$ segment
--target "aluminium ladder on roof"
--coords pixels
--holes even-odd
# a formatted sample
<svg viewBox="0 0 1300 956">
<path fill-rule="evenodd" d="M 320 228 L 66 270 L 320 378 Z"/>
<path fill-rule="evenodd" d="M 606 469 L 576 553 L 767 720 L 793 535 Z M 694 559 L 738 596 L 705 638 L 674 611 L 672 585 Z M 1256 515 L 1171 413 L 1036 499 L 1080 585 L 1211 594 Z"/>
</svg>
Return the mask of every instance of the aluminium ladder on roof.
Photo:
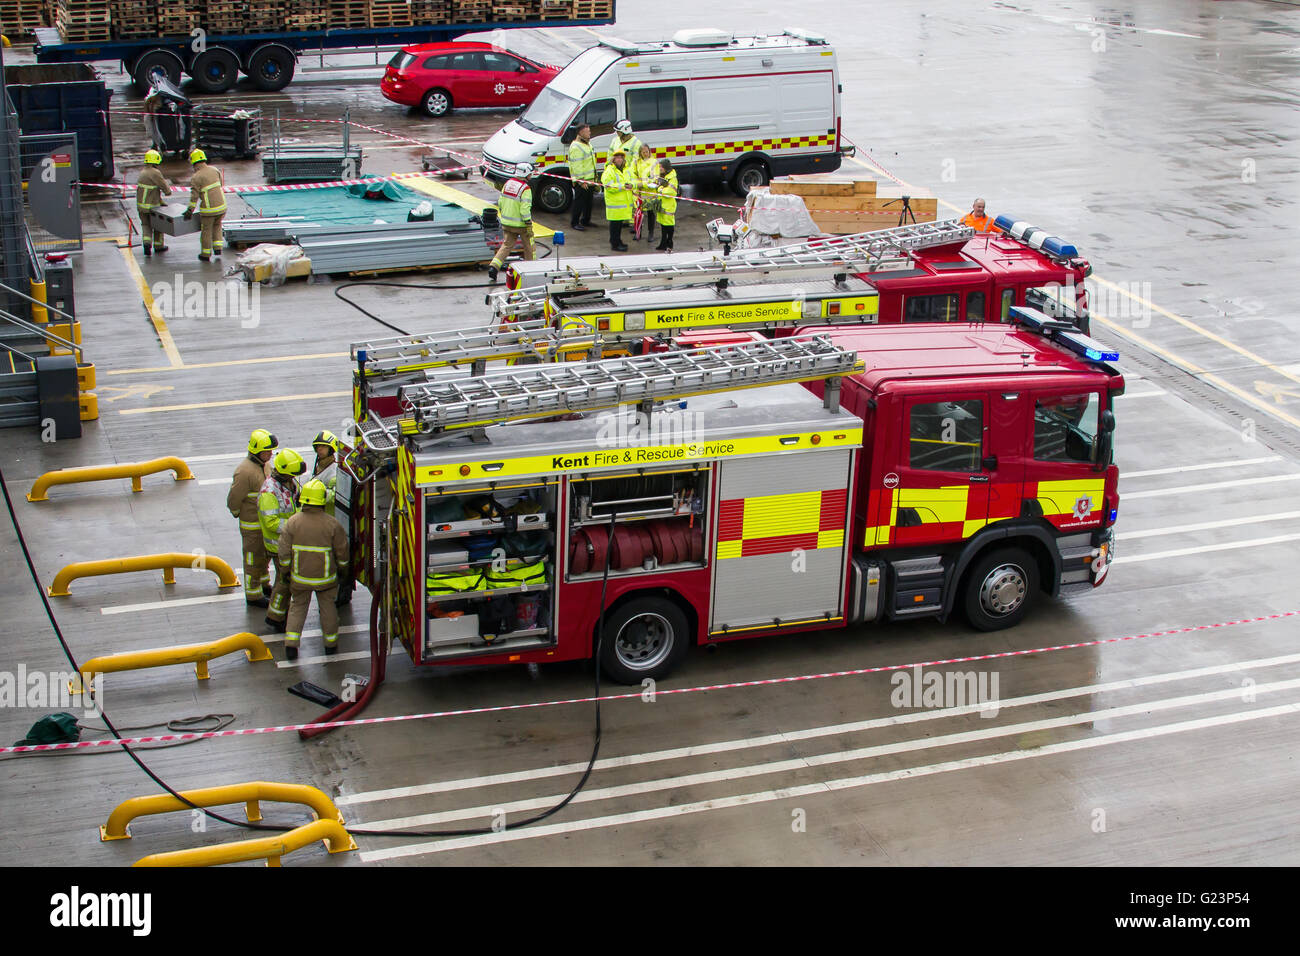
<svg viewBox="0 0 1300 956">
<path fill-rule="evenodd" d="M 410 369 L 533 357 L 551 353 L 589 349 L 597 345 L 596 337 L 559 331 L 544 320 L 534 320 L 493 328 L 478 327 L 390 337 L 351 345 L 351 358 L 359 363 L 367 377 L 387 375 Z"/>
<path fill-rule="evenodd" d="M 698 261 L 620 266 L 616 259 L 586 269 L 570 267 L 544 273 L 544 286 L 550 294 L 561 294 L 602 289 L 626 289 L 648 286 L 692 285 L 792 271 L 821 271 L 833 274 L 872 272 L 910 261 L 910 252 L 920 249 L 966 241 L 975 235 L 974 229 L 955 219 L 911 224 L 901 227 L 782 246 L 744 250 L 725 258 L 715 254 L 702 257 Z"/>
<path fill-rule="evenodd" d="M 412 410 L 417 429 L 423 433 L 482 427 L 490 424 L 680 398 L 691 395 L 819 379 L 833 381 L 860 368 L 856 352 L 842 350 L 824 336 L 787 338 L 693 351 L 669 352 L 591 362 L 540 365 L 476 377 L 403 386 L 398 393 L 403 406 Z M 836 407 L 838 388 L 827 388 L 827 407 Z"/>
</svg>

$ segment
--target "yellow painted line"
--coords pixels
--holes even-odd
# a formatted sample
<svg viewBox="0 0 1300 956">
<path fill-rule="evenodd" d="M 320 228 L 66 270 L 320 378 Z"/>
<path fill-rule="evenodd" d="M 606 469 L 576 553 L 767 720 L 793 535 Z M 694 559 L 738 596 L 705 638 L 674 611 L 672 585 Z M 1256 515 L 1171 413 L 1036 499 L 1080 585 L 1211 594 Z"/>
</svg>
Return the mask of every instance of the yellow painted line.
<svg viewBox="0 0 1300 956">
<path fill-rule="evenodd" d="M 210 368 L 228 367 L 286 362 L 339 358 L 350 358 L 350 352 L 317 353 L 212 362 L 183 364 L 179 366 L 170 366 L 103 371 L 101 375 L 127 375 L 192 370 Z"/>
<path fill-rule="evenodd" d="M 134 257 L 133 250 L 126 247 L 120 247 L 129 272 L 134 277 L 144 303 L 163 349 L 167 356 L 172 367 L 179 367 L 183 365 L 183 361 L 176 347 L 161 311 L 158 309 L 148 285 Z"/>
<path fill-rule="evenodd" d="M 83 242 L 114 242 L 119 243 L 124 241 L 128 238 L 125 236 L 107 236 L 105 237 L 90 237 L 84 238 Z"/>
<path fill-rule="evenodd" d="M 484 209 L 494 204 L 441 182 L 424 177 L 414 177 L 398 180 L 401 184 L 454 204 L 480 215 Z M 547 238 L 554 235 L 554 231 L 534 221 L 533 228 L 535 238 Z"/>
<path fill-rule="evenodd" d="M 273 396 L 244 399 L 180 404 L 176 405 L 145 407 L 119 410 L 119 414 L 128 415 L 198 409 L 230 407 L 244 405 L 345 397 L 352 397 L 352 390 L 330 392 Z"/>
</svg>

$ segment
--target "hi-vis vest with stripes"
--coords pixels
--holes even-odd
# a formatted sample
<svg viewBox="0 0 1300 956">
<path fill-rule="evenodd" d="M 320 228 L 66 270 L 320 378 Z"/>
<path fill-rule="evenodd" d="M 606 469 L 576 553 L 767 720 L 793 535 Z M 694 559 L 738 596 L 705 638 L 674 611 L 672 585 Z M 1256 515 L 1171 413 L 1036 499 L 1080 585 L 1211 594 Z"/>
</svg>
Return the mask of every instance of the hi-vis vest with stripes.
<svg viewBox="0 0 1300 956">
<path fill-rule="evenodd" d="M 531 221 L 531 208 L 532 202 L 531 189 L 525 181 L 518 179 L 511 179 L 504 185 L 498 205 L 499 218 L 502 225 L 508 227 L 521 228 Z"/>
</svg>

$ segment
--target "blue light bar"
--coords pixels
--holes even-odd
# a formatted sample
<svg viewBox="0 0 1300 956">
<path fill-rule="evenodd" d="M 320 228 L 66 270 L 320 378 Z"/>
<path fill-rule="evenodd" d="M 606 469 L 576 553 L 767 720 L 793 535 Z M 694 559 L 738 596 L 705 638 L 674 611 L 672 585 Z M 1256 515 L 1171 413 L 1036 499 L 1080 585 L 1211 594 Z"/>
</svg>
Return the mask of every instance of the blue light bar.
<svg viewBox="0 0 1300 956">
<path fill-rule="evenodd" d="M 1055 340 L 1071 350 L 1093 362 L 1108 362 L 1119 361 L 1119 352 L 1111 349 L 1094 339 L 1081 333 L 1061 331 L 1056 334 Z"/>
<path fill-rule="evenodd" d="M 1009 311 L 1009 316 L 1012 320 L 1020 323 L 1035 331 L 1041 332 L 1046 324 L 1057 321 L 1041 311 L 1027 306 L 1012 306 Z"/>
<path fill-rule="evenodd" d="M 1006 215 L 995 217 L 994 224 L 997 229 L 1013 238 L 1023 242 L 1034 249 L 1043 251 L 1050 256 L 1061 258 L 1073 258 L 1079 255 L 1077 247 L 1027 222 L 1018 220 Z"/>
<path fill-rule="evenodd" d="M 1079 254 L 1077 248 L 1072 244 L 1067 243 L 1057 237 L 1052 236 L 1044 240 L 1042 244 L 1042 250 L 1050 256 L 1061 258 L 1076 258 Z"/>
<path fill-rule="evenodd" d="M 1002 215 L 995 218 L 994 223 L 995 227 L 1001 231 L 1008 233 L 1015 223 L 1013 217 Z"/>
</svg>

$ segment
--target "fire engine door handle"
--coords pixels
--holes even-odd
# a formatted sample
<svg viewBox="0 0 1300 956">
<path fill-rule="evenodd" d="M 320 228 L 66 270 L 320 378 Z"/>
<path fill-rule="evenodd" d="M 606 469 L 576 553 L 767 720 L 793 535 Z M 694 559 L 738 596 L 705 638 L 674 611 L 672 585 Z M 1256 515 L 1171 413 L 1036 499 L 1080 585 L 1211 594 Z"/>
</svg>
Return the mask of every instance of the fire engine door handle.
<svg viewBox="0 0 1300 956">
<path fill-rule="evenodd" d="M 998 467 L 998 460 L 996 456 L 987 456 L 981 459 L 981 468 L 986 471 L 995 471 Z"/>
<path fill-rule="evenodd" d="M 896 523 L 898 527 L 916 527 L 922 525 L 923 522 L 917 509 L 910 507 L 903 507 L 898 509 L 897 514 Z"/>
</svg>

